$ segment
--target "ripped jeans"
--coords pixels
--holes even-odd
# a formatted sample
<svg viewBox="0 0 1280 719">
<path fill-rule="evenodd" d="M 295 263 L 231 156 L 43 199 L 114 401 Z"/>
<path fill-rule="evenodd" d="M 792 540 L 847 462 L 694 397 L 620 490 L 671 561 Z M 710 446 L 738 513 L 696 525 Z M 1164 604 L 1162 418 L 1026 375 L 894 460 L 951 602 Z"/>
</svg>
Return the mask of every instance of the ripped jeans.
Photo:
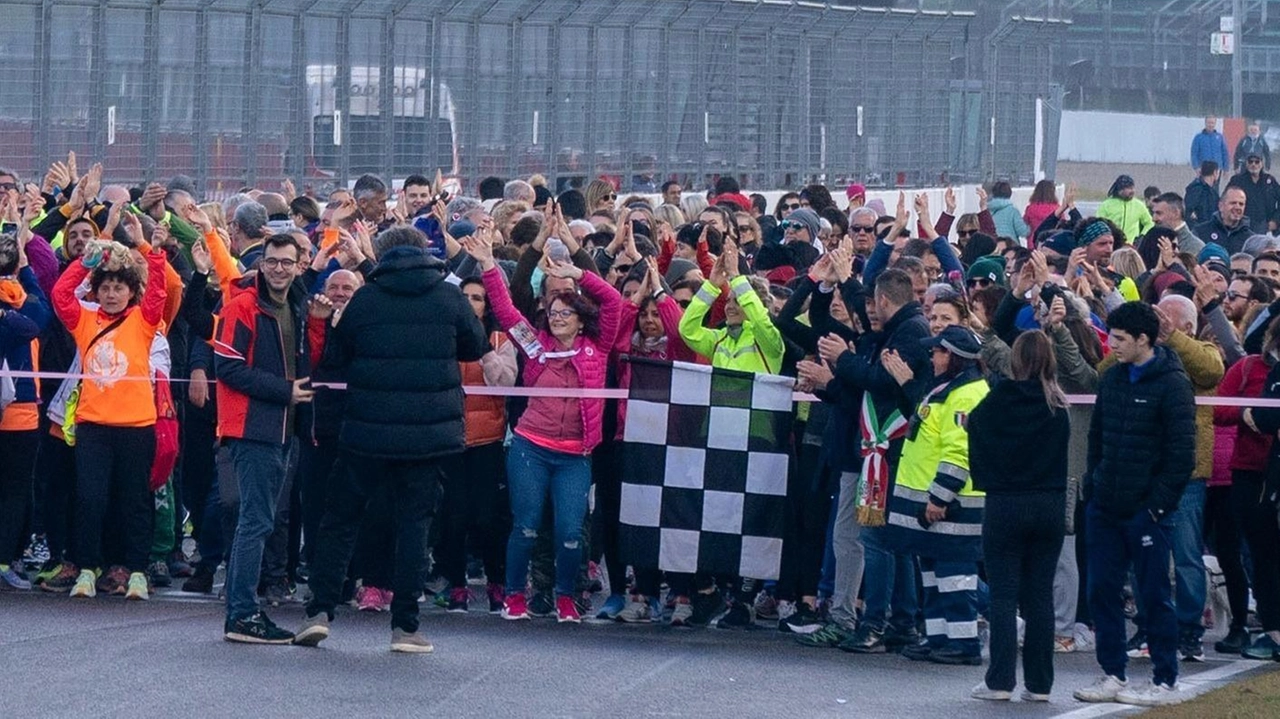
<svg viewBox="0 0 1280 719">
<path fill-rule="evenodd" d="M 506 593 L 525 592 L 530 558 L 541 525 L 546 499 L 550 496 L 553 508 L 556 555 L 556 592 L 559 597 L 572 595 L 582 553 L 582 523 L 588 508 L 588 494 L 591 483 L 591 457 L 562 453 L 540 447 L 517 434 L 511 444 L 507 460 L 508 483 L 513 520 L 513 525 L 507 548 Z"/>
</svg>

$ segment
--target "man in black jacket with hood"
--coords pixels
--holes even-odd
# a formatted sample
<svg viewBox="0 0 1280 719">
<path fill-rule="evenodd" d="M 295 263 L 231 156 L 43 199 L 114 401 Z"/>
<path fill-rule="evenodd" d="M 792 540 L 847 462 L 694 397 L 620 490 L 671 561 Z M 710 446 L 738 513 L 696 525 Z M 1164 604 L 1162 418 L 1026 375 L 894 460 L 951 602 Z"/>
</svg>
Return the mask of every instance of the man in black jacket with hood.
<svg viewBox="0 0 1280 719">
<path fill-rule="evenodd" d="M 1075 691 L 1077 700 L 1154 706 L 1178 701 L 1178 627 L 1172 601 L 1169 574 L 1173 543 L 1173 516 L 1195 463 L 1195 405 L 1192 385 L 1175 352 L 1154 344 L 1161 334 L 1161 320 L 1152 307 L 1137 301 L 1118 306 L 1108 317 L 1110 347 L 1118 362 L 1102 376 L 1089 432 L 1087 468 L 1084 479 L 1090 609 L 1096 625 L 1097 658 L 1105 674 L 1096 684 Z M 1130 686 L 1126 678 L 1126 634 L 1122 590 L 1131 563 L 1136 579 L 1136 593 L 1147 617 L 1147 639 L 1154 670 L 1152 685 Z"/>
<path fill-rule="evenodd" d="M 368 498 L 381 483 L 389 483 L 396 512 L 397 553 L 392 606 L 392 651 L 419 653 L 432 652 L 432 644 L 419 632 L 418 603 L 425 560 L 427 531 L 439 491 L 440 458 L 465 450 L 460 361 L 478 361 L 488 348 L 485 332 L 461 292 L 446 280 L 446 264 L 427 253 L 428 237 L 412 227 L 396 227 L 383 232 L 373 241 L 379 262 L 328 335 L 323 365 L 344 369 L 348 394 L 338 443 L 348 458 L 349 476 L 333 488 L 320 528 L 311 584 L 314 594 L 294 643 L 313 647 L 327 637 Z"/>
</svg>

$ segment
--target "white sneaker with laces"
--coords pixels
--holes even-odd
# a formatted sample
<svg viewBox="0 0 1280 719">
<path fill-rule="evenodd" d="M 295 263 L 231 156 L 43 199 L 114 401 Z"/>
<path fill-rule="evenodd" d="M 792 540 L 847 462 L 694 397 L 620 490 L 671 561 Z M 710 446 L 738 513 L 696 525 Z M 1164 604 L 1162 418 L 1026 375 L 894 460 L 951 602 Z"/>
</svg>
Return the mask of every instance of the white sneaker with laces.
<svg viewBox="0 0 1280 719">
<path fill-rule="evenodd" d="M 631 600 L 625 606 L 618 614 L 616 618 L 625 623 L 648 623 L 652 621 L 652 615 L 650 606 L 647 602 Z"/>
<path fill-rule="evenodd" d="M 1118 694 L 1127 687 L 1127 682 L 1111 675 L 1105 675 L 1092 685 L 1075 690 L 1073 695 L 1076 700 L 1091 703 L 1102 703 L 1115 701 Z"/>
<path fill-rule="evenodd" d="M 1177 704 L 1185 700 L 1186 696 L 1182 692 L 1180 686 L 1176 684 L 1170 685 L 1152 683 L 1129 687 L 1119 692 L 1115 698 L 1116 702 L 1136 706 L 1153 707 Z"/>
<path fill-rule="evenodd" d="M 1045 694 L 1035 693 L 1028 690 L 1024 689 L 1020 696 L 1023 702 L 1035 702 L 1046 703 L 1050 701 L 1050 694 Z"/>
<path fill-rule="evenodd" d="M 987 687 L 985 681 L 973 687 L 970 693 L 971 698 L 992 701 L 1009 701 L 1012 697 L 1012 691 L 994 690 Z"/>
</svg>

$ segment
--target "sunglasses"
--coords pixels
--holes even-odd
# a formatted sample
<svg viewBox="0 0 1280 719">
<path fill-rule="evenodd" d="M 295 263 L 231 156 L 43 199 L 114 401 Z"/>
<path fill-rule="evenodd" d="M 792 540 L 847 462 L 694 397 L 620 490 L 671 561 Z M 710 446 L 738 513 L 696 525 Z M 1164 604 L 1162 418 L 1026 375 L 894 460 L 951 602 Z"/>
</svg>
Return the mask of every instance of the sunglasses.
<svg viewBox="0 0 1280 719">
<path fill-rule="evenodd" d="M 783 209 L 788 210 L 796 210 L 801 208 L 801 204 L 797 203 L 788 203 L 783 205 Z"/>
<path fill-rule="evenodd" d="M 778 225 L 784 230 L 789 230 L 800 231 L 809 229 L 804 223 L 785 220 Z"/>
<path fill-rule="evenodd" d="M 11 182 L 0 183 L 0 190 L 6 191 L 10 190 L 14 190 L 18 189 L 18 184 Z"/>
<path fill-rule="evenodd" d="M 1232 301 L 1239 299 L 1243 299 L 1247 296 L 1233 291 L 1228 291 L 1225 296 L 1227 300 Z"/>
<path fill-rule="evenodd" d="M 870 234 L 875 232 L 875 226 L 869 226 L 851 225 L 849 229 L 849 233 L 866 233 Z"/>
<path fill-rule="evenodd" d="M 609 194 L 603 199 L 607 199 L 611 201 L 616 201 L 618 196 L 615 194 Z"/>
<path fill-rule="evenodd" d="M 1247 160 L 1247 164 L 1262 164 L 1262 160 L 1259 158 L 1250 158 Z"/>
<path fill-rule="evenodd" d="M 992 285 L 992 280 L 985 278 L 974 278 L 967 281 L 968 286 L 972 287 L 976 286 L 980 288 L 985 288 Z"/>
<path fill-rule="evenodd" d="M 573 309 L 562 309 L 560 310 L 548 310 L 547 314 L 549 318 L 563 319 L 567 319 L 578 314 Z"/>
<path fill-rule="evenodd" d="M 975 229 L 970 229 L 968 230 L 957 230 L 958 237 L 968 237 L 977 233 L 979 231 Z"/>
<path fill-rule="evenodd" d="M 623 274 L 630 272 L 634 265 L 626 264 L 620 264 L 612 266 L 616 271 Z"/>
</svg>

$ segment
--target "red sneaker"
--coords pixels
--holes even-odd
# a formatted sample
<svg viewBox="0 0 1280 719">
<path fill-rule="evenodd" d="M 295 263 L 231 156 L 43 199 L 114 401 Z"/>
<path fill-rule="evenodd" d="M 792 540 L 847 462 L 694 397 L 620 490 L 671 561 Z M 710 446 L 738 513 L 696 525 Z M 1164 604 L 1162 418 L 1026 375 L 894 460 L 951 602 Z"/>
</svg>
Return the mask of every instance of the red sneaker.
<svg viewBox="0 0 1280 719">
<path fill-rule="evenodd" d="M 558 596 L 556 601 L 558 620 L 559 623 L 581 623 L 581 616 L 572 596 Z"/>
<path fill-rule="evenodd" d="M 529 618 L 525 595 L 521 592 L 507 595 L 504 600 L 504 606 L 501 614 L 502 618 L 509 620 L 528 620 Z"/>
</svg>

